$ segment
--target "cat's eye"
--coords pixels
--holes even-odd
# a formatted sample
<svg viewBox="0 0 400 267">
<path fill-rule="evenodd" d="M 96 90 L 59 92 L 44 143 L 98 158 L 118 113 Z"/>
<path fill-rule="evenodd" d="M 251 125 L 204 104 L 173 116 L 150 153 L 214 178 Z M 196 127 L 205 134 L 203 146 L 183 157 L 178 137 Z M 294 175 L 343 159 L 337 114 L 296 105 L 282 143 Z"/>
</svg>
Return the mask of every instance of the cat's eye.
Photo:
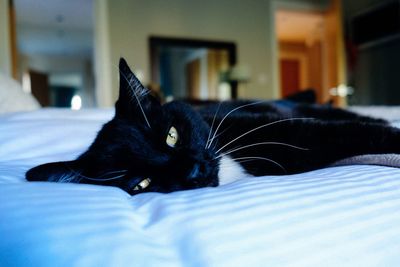
<svg viewBox="0 0 400 267">
<path fill-rule="evenodd" d="M 149 178 L 145 178 L 147 179 L 144 179 L 133 188 L 134 191 L 142 190 L 146 188 L 150 185 L 151 181 L 151 179 Z"/>
<path fill-rule="evenodd" d="M 169 130 L 166 140 L 166 144 L 171 147 L 175 147 L 176 143 L 177 144 L 179 137 L 178 133 L 175 127 L 172 126 Z"/>
</svg>

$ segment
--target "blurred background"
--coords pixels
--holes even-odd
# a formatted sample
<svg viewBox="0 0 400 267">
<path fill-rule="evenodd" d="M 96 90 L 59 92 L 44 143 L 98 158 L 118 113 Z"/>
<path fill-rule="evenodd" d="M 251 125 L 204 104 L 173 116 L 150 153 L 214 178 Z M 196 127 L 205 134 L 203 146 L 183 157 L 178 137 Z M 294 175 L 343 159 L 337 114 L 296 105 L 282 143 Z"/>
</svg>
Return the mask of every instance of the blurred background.
<svg viewBox="0 0 400 267">
<path fill-rule="evenodd" d="M 197 101 L 236 99 L 275 99 L 308 89 L 314 90 L 320 103 L 333 102 L 336 106 L 357 105 L 400 105 L 400 80 L 397 76 L 400 69 L 400 0 L 253 0 L 249 1 L 233 0 L 61 0 L 0 0 L 0 70 L 3 75 L 11 77 L 19 82 L 26 93 L 32 94 L 42 106 L 70 107 L 74 109 L 113 106 L 118 94 L 118 59 L 123 56 L 143 83 L 165 100 L 182 99 Z"/>
</svg>

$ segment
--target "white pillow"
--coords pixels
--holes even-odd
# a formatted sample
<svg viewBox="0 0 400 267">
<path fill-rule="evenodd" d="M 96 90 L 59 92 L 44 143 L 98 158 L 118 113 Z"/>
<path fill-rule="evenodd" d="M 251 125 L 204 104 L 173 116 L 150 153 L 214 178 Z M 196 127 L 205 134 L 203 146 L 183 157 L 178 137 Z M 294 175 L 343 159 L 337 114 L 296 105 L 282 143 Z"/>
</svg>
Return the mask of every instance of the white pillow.
<svg viewBox="0 0 400 267">
<path fill-rule="evenodd" d="M 36 99 L 29 93 L 24 92 L 21 87 L 19 83 L 1 73 L 0 74 L 0 114 L 9 112 L 24 111 L 34 110 L 40 108 L 40 105 Z"/>
</svg>

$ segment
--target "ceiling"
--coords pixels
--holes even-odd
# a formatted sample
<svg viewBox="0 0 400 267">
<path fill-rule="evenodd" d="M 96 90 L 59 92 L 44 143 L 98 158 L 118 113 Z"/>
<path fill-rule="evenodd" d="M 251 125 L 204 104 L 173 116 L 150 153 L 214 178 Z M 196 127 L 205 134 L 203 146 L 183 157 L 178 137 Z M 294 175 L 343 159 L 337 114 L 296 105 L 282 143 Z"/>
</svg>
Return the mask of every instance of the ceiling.
<svg viewBox="0 0 400 267">
<path fill-rule="evenodd" d="M 278 40 L 283 41 L 295 41 L 306 42 L 311 39 L 313 40 L 320 39 L 323 32 L 324 18 L 322 14 L 308 12 L 304 12 L 284 10 L 278 10 L 275 18 Z"/>
<path fill-rule="evenodd" d="M 93 0 L 14 0 L 16 12 L 18 48 L 22 54 L 49 55 L 69 56 L 73 55 L 80 56 L 92 56 L 93 50 Z M 306 41 L 310 39 L 319 39 L 322 32 L 323 24 L 323 16 L 317 13 L 312 13 L 283 10 L 278 10 L 276 14 L 276 29 L 279 40 L 294 41 Z"/>
<path fill-rule="evenodd" d="M 24 54 L 47 55 L 70 56 L 74 55 L 79 56 L 91 56 L 93 49 L 93 0 L 14 0 L 16 13 L 17 33 L 17 40 L 20 53 Z"/>
</svg>

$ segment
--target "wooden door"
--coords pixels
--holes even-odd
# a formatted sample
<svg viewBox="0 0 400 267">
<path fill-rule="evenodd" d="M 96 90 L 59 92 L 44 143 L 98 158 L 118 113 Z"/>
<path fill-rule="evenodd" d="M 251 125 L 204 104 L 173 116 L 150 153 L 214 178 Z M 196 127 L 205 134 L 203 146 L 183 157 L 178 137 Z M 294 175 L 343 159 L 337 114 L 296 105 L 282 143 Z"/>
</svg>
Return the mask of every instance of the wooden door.
<svg viewBox="0 0 400 267">
<path fill-rule="evenodd" d="M 300 63 L 298 60 L 292 59 L 281 59 L 280 62 L 280 72 L 281 78 L 280 76 L 281 82 L 282 96 L 285 97 L 292 94 L 297 92 L 300 91 Z"/>
<path fill-rule="evenodd" d="M 48 81 L 48 75 L 44 73 L 41 73 L 36 71 L 30 70 L 29 73 L 31 84 L 31 91 L 33 95 L 43 107 L 48 106 L 50 106 L 50 93 Z"/>
</svg>

